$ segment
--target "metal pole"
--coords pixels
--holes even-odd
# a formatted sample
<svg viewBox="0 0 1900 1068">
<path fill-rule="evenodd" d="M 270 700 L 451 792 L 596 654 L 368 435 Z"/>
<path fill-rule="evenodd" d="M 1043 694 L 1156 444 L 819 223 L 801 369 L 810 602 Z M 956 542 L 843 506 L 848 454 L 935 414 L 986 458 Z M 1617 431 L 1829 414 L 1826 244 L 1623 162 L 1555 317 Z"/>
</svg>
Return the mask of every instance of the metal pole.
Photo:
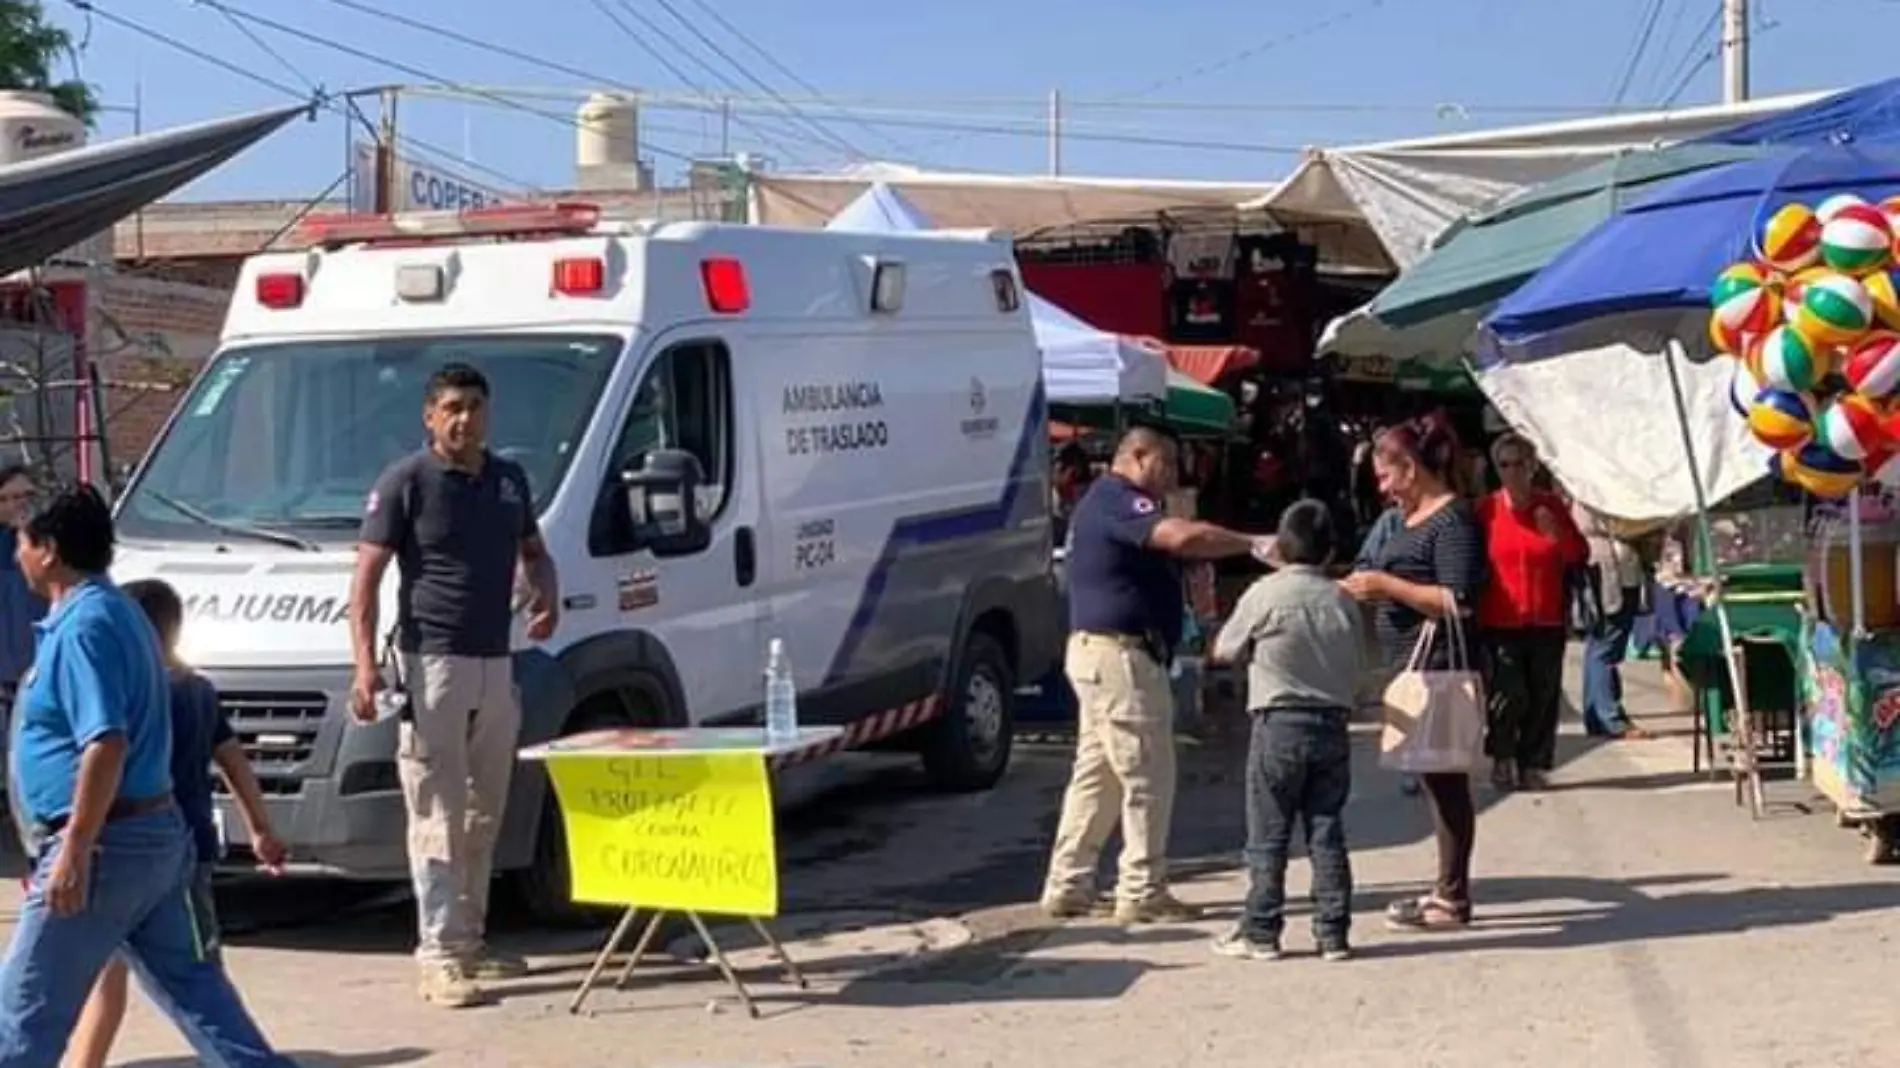
<svg viewBox="0 0 1900 1068">
<path fill-rule="evenodd" d="M 391 87 L 381 90 L 381 112 L 375 161 L 375 193 L 373 209 L 378 215 L 392 212 L 395 201 L 395 160 L 397 89 Z"/>
<path fill-rule="evenodd" d="M 730 97 L 721 99 L 720 112 L 720 155 L 722 159 L 730 159 L 731 153 L 731 141 L 730 136 L 732 112 L 732 103 Z"/>
<path fill-rule="evenodd" d="M 134 136 L 142 135 L 142 67 L 140 73 L 135 79 L 134 88 L 133 117 Z M 143 262 L 145 255 L 143 208 L 134 216 L 136 249 L 135 258 L 138 262 Z"/>
<path fill-rule="evenodd" d="M 1051 177 L 1060 177 L 1062 172 L 1062 114 L 1061 93 L 1059 89 L 1052 89 L 1049 94 L 1048 107 L 1048 169 Z"/>
<path fill-rule="evenodd" d="M 1723 0 L 1721 50 L 1723 73 L 1723 101 L 1728 104 L 1736 104 L 1749 99 L 1749 38 L 1747 0 Z"/>
</svg>

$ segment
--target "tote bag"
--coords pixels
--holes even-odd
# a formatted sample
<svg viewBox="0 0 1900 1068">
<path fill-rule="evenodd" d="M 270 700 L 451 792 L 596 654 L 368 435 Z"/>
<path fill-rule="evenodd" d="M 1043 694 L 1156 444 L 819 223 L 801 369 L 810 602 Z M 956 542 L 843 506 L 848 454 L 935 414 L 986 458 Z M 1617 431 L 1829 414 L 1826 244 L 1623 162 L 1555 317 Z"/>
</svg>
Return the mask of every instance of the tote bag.
<svg viewBox="0 0 1900 1068">
<path fill-rule="evenodd" d="M 1386 768 L 1410 774 L 1469 773 L 1481 763 L 1486 726 L 1484 685 L 1480 676 L 1472 668 L 1462 625 L 1456 615 L 1448 612 L 1445 621 L 1427 620 L 1403 670 L 1390 683 L 1384 693 L 1380 764 Z M 1428 670 L 1429 654 L 1442 626 L 1450 638 L 1449 670 Z"/>
</svg>

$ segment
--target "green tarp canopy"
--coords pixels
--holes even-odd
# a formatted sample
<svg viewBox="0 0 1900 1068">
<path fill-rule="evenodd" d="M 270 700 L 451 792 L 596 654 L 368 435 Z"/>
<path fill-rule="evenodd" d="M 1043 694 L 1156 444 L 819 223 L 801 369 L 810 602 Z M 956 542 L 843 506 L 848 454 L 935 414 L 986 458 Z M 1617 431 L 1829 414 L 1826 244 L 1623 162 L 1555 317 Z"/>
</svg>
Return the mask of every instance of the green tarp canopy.
<svg viewBox="0 0 1900 1068">
<path fill-rule="evenodd" d="M 1405 271 L 1370 304 L 1372 315 L 1390 327 L 1403 328 L 1455 313 L 1483 307 L 1506 297 L 1581 236 L 1670 178 L 1769 152 L 1764 146 L 1689 143 L 1658 149 L 1627 152 L 1507 198 L 1489 211 L 1467 218 L 1446 232 L 1428 255 Z"/>
<path fill-rule="evenodd" d="M 1226 436 L 1232 433 L 1236 422 L 1237 409 L 1234 400 L 1222 391 L 1202 384 L 1189 376 L 1170 368 L 1167 374 L 1167 397 L 1162 405 L 1125 405 L 1125 423 L 1157 419 L 1178 433 L 1187 436 Z M 1058 421 L 1093 429 L 1113 429 L 1116 425 L 1116 407 L 1111 405 L 1091 406 L 1052 405 L 1051 417 Z"/>
</svg>

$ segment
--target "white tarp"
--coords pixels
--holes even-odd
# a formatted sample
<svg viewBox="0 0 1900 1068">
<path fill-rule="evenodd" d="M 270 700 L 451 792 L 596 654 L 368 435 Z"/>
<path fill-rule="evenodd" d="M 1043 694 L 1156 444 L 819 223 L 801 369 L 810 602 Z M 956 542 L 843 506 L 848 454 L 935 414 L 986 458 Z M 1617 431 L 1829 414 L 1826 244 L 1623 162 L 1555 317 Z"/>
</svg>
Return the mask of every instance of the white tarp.
<svg viewBox="0 0 1900 1068">
<path fill-rule="evenodd" d="M 1668 334 L 1695 337 L 1695 317 L 1669 314 L 1600 321 L 1570 335 L 1564 352 L 1516 362 L 1487 362 L 1477 373 L 1478 384 L 1502 416 L 1531 442 L 1567 491 L 1591 508 L 1616 518 L 1635 521 L 1670 519 L 1694 514 L 1696 505 L 1663 354 Z M 1690 432 L 1708 501 L 1713 505 L 1768 476 L 1769 451 L 1756 441 L 1728 400 L 1735 361 L 1721 358 L 1678 360 Z"/>
<path fill-rule="evenodd" d="M 1166 354 L 1150 349 L 1135 340 L 1098 329 L 1031 292 L 1025 300 L 1042 358 L 1045 391 L 1048 402 L 1076 405 L 1104 405 L 1165 399 L 1167 392 Z M 933 229 L 936 217 L 920 208 L 908 195 L 880 180 L 871 184 L 823 224 L 827 229 L 879 233 L 897 233 Z"/>
<path fill-rule="evenodd" d="M 1279 187 L 1240 206 L 1292 222 L 1332 221 L 1369 234 L 1379 255 L 1352 263 L 1322 258 L 1333 269 L 1393 270 L 1417 262 L 1451 223 L 1501 197 L 1625 150 L 1692 139 L 1744 121 L 1778 114 L 1825 97 L 1828 93 L 1803 93 L 1748 102 L 1536 125 L 1313 151 Z"/>
</svg>

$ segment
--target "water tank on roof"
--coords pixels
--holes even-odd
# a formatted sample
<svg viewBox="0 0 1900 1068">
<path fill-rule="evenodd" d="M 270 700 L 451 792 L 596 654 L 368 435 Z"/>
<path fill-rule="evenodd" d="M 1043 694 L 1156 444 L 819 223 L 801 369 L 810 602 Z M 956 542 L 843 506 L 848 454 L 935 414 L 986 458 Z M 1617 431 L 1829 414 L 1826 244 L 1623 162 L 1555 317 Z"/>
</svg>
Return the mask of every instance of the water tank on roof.
<svg viewBox="0 0 1900 1068">
<path fill-rule="evenodd" d="M 86 139 L 86 126 L 80 119 L 60 109 L 50 95 L 32 91 L 0 90 L 0 164 L 18 163 L 82 147 Z"/>
<path fill-rule="evenodd" d="M 583 102 L 577 113 L 576 167 L 580 169 L 635 166 L 638 162 L 638 105 L 635 98 L 626 94 L 594 93 Z"/>
</svg>

